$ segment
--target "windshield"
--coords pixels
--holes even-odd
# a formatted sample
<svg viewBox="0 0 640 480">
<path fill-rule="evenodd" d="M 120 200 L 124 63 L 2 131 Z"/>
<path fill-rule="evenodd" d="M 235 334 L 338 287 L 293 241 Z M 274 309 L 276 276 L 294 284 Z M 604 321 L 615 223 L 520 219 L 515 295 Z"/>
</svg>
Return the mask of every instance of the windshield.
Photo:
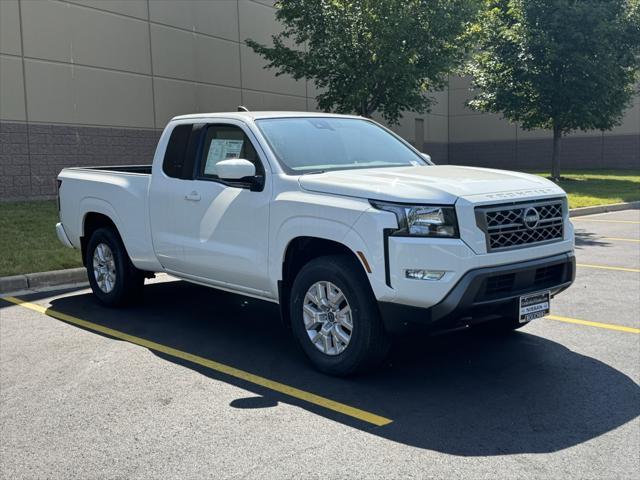
<svg viewBox="0 0 640 480">
<path fill-rule="evenodd" d="M 296 117 L 285 118 L 262 119 L 255 121 L 279 160 L 287 172 L 300 174 L 343 169 L 423 165 L 428 162 L 388 131 L 369 121 L 361 119 L 326 117 Z"/>
</svg>

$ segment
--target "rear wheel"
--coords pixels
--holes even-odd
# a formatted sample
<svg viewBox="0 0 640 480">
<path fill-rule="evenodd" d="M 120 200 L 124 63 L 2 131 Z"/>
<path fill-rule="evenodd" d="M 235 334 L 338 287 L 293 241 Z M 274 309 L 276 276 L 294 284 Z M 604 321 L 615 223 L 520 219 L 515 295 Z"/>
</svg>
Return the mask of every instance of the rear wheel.
<svg viewBox="0 0 640 480">
<path fill-rule="evenodd" d="M 127 253 L 121 238 L 113 228 L 106 227 L 95 230 L 92 234 L 87 245 L 85 261 L 90 285 L 94 294 L 102 304 L 112 307 L 126 305 L 140 298 L 144 281 L 144 274 L 133 265 Z"/>
<path fill-rule="evenodd" d="M 293 331 L 304 352 L 318 369 L 331 375 L 344 376 L 356 373 L 375 366 L 383 360 L 389 350 L 389 341 L 383 326 L 375 299 L 362 269 L 356 260 L 347 255 L 322 256 L 311 261 L 300 270 L 293 283 L 290 299 L 290 314 Z"/>
</svg>

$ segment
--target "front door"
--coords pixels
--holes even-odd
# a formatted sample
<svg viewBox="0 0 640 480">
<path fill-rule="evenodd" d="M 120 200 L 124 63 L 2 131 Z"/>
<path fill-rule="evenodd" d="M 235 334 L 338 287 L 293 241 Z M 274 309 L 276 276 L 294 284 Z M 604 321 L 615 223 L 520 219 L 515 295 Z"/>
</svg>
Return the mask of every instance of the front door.
<svg viewBox="0 0 640 480">
<path fill-rule="evenodd" d="M 184 248 L 182 261 L 177 271 L 189 276 L 195 276 L 212 284 L 261 295 L 269 290 L 268 269 L 268 245 L 269 207 L 271 196 L 271 185 L 268 165 L 262 161 L 252 141 L 250 132 L 239 122 L 228 121 L 223 124 L 209 124 L 205 128 L 195 163 L 194 179 L 184 184 L 180 199 L 174 209 L 179 218 L 177 223 L 180 227 L 179 237 Z M 266 177 L 261 191 L 254 191 L 238 182 L 226 182 L 217 176 L 216 163 L 229 158 L 243 158 L 255 163 L 257 174 Z"/>
</svg>

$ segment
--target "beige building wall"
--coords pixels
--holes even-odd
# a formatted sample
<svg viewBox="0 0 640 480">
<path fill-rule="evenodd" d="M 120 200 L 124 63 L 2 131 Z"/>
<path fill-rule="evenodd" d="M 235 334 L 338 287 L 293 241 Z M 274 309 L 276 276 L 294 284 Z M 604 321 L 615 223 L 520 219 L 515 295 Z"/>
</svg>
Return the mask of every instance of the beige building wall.
<svg viewBox="0 0 640 480">
<path fill-rule="evenodd" d="M 283 108 L 301 110 L 308 109 L 307 83 L 286 76 L 276 77 L 271 72 L 263 70 L 263 61 L 242 44 L 247 36 L 266 43 L 277 30 L 272 2 L 247 0 L 189 1 L 162 0 L 2 0 L 0 4 L 1 32 L 0 46 L 3 91 L 0 119 L 47 123 L 161 129 L 173 115 L 194 112 L 234 110 L 241 103 L 250 108 Z"/>
<path fill-rule="evenodd" d="M 549 168 L 552 146 L 552 132 L 548 130 L 525 130 L 518 125 L 504 120 L 500 115 L 482 114 L 469 108 L 465 105 L 473 96 L 469 78 L 452 78 L 449 84 L 449 163 L 481 165 L 503 168 L 544 170 Z M 631 106 L 625 113 L 621 125 L 609 131 L 577 131 L 565 137 L 563 141 L 561 163 L 566 168 L 640 168 L 640 96 L 635 95 Z"/>
<path fill-rule="evenodd" d="M 243 43 L 247 37 L 266 43 L 279 28 L 271 0 L 0 0 L 0 199 L 51 196 L 55 194 L 55 176 L 65 166 L 150 162 L 159 132 L 171 117 L 185 113 L 235 110 L 240 103 L 252 110 L 315 110 L 317 90 L 312 82 L 296 81 L 287 75 L 276 77 L 272 71 L 263 69 L 265 62 Z M 448 91 L 433 93 L 437 101 L 429 113 L 421 115 L 408 113 L 394 130 L 412 142 L 420 142 L 438 163 L 470 163 L 512 166 L 520 160 L 542 154 L 549 144 L 547 132 L 526 133 L 496 117 L 471 112 L 463 105 L 469 96 L 467 80 L 452 77 Z M 591 153 L 594 141 L 600 141 L 600 159 L 609 151 L 638 165 L 637 143 L 640 119 L 640 106 L 637 99 L 621 127 L 609 133 L 591 132 L 575 145 L 586 145 Z"/>
<path fill-rule="evenodd" d="M 185 113 L 235 110 L 241 104 L 252 110 L 307 110 L 316 106 L 308 83 L 263 70 L 264 61 L 243 44 L 248 36 L 265 43 L 278 29 L 271 0 L 0 0 L 0 134 L 2 142 L 0 154 L 0 199 L 50 196 L 55 193 L 55 177 L 62 167 L 85 164 L 149 163 L 159 132 L 171 117 Z"/>
</svg>

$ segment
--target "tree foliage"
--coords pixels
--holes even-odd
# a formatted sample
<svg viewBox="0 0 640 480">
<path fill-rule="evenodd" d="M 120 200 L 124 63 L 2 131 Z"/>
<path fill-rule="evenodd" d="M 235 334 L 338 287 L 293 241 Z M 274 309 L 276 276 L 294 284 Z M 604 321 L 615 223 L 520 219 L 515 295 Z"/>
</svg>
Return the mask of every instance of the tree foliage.
<svg viewBox="0 0 640 480">
<path fill-rule="evenodd" d="M 285 28 L 280 34 L 272 36 L 273 46 L 264 45 L 250 39 L 245 42 L 268 61 L 267 67 L 276 69 L 276 75 L 291 74 L 295 79 L 312 78 L 321 92 L 317 97 L 319 109 L 368 116 L 377 111 L 390 123 L 397 123 L 403 111 L 425 112 L 434 101 L 427 93 L 445 87 L 447 75 L 463 61 L 468 45 L 465 34 L 477 10 L 478 0 L 281 0 L 276 3 L 277 9 L 276 17 Z"/>
<path fill-rule="evenodd" d="M 469 104 L 474 108 L 488 112 L 500 113 L 510 121 L 519 122 L 524 129 L 544 128 L 554 130 L 553 177 L 559 177 L 558 156 L 561 136 L 571 131 L 593 129 L 608 130 L 618 124 L 637 87 L 640 52 L 640 2 L 636 0 L 485 0 L 485 6 L 478 22 L 477 34 L 478 42 L 470 69 L 477 95 Z"/>
</svg>

